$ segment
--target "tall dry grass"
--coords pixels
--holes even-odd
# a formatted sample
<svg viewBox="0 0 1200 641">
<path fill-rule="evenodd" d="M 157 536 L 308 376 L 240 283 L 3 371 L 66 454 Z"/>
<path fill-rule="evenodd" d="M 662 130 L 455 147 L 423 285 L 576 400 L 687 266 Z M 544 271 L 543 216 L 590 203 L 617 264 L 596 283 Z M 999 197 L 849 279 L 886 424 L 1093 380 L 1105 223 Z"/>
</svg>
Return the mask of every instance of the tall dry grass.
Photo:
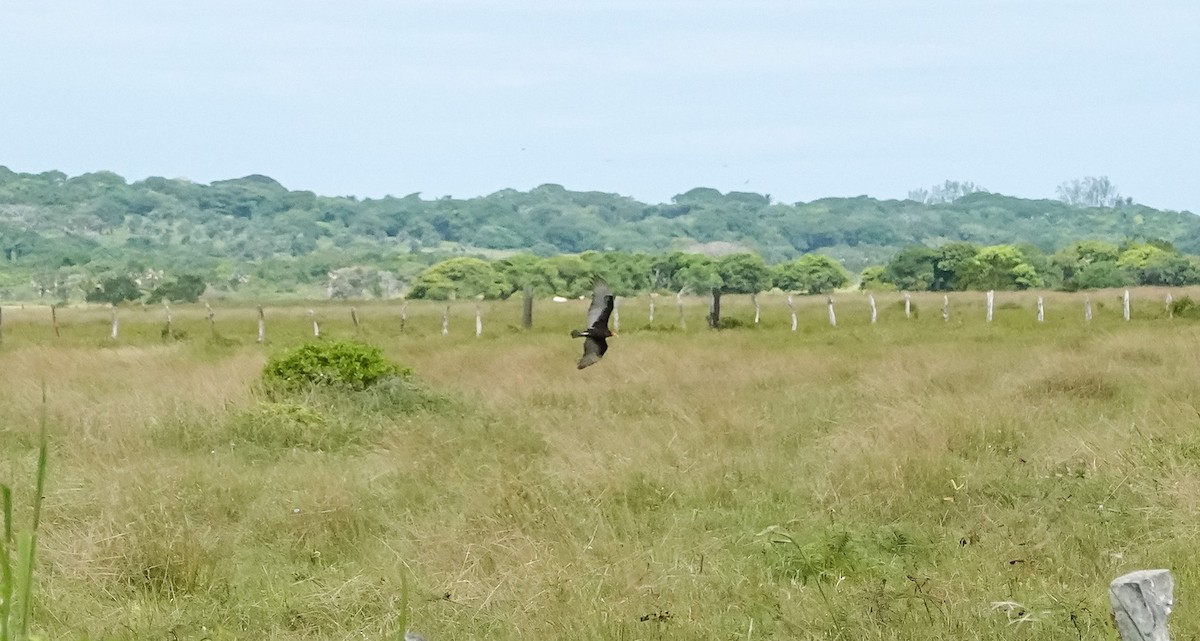
<svg viewBox="0 0 1200 641">
<path fill-rule="evenodd" d="M 306 307 L 268 309 L 268 346 L 255 344 L 255 309 L 217 309 L 219 340 L 212 339 L 201 307 L 174 310 L 183 340 L 163 341 L 158 310 L 123 312 L 121 340 L 107 340 L 107 311 L 62 310 L 57 340 L 37 309 L 6 311 L 0 375 L 0 471 L 28 496 L 41 380 L 47 380 L 52 460 L 43 516 L 35 629 L 48 638 L 393 639 L 401 632 L 401 577 L 411 576 L 411 626 L 436 639 L 1112 638 L 1104 592 L 1108 581 L 1127 570 L 1164 566 L 1175 570 L 1183 593 L 1200 579 L 1193 544 L 1200 495 L 1197 324 L 1163 316 L 1160 291 L 1137 291 L 1134 321 L 1120 321 L 1119 292 L 1092 293 L 1097 319 L 1084 325 L 1081 295 L 1047 294 L 1047 323 L 1035 323 L 1032 293 L 998 295 L 995 323 L 984 323 L 982 295 L 955 295 L 950 323 L 941 321 L 941 295 L 916 295 L 917 318 L 905 320 L 899 294 L 879 294 L 880 324 L 870 326 L 863 295 L 839 296 L 837 329 L 826 326 L 824 299 L 802 301 L 800 331 L 792 334 L 783 300 L 764 296 L 764 326 L 714 332 L 703 329 L 704 301 L 689 302 L 687 332 L 677 331 L 673 301 L 660 299 L 654 327 L 646 327 L 644 300 L 624 302 L 621 333 L 600 365 L 576 372 L 579 344 L 565 334 L 583 315 L 587 302 L 539 305 L 536 331 L 521 332 L 519 302 L 486 305 L 484 337 L 473 337 L 474 303 L 455 303 L 450 337 L 440 337 L 441 306 L 413 303 L 402 335 L 396 305 L 361 305 L 357 332 L 345 306 L 315 307 L 324 337 L 363 337 L 414 369 L 426 387 L 446 402 L 402 408 L 382 397 L 294 406 L 265 399 L 253 389 L 265 358 L 311 333 Z M 324 434 L 280 443 L 266 433 L 280 421 Z M 1198 633 L 1197 620 L 1183 597 L 1172 626 L 1181 639 Z M 749 323 L 753 311 L 741 297 L 726 297 L 725 314 Z"/>
</svg>

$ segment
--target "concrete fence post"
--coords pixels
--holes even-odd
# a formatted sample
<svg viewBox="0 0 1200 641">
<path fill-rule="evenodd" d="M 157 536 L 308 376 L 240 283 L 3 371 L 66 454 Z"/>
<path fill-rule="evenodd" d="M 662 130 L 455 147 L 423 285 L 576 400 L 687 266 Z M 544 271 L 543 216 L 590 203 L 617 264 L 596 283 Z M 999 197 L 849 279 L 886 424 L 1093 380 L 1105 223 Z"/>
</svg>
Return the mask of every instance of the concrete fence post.
<svg viewBox="0 0 1200 641">
<path fill-rule="evenodd" d="M 1174 607 L 1174 578 L 1169 570 L 1162 569 L 1136 571 L 1119 577 L 1112 581 L 1109 588 L 1110 605 L 1113 611 L 1113 619 L 1122 641 L 1170 641 L 1166 620 Z"/>
</svg>

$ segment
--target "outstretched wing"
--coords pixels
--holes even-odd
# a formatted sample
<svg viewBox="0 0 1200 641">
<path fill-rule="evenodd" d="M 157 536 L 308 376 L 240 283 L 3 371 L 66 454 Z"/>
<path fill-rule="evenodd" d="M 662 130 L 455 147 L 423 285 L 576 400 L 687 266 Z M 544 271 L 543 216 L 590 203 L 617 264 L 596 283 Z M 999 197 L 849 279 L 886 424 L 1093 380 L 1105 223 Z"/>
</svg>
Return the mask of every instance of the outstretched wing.
<svg viewBox="0 0 1200 641">
<path fill-rule="evenodd" d="M 607 328 L 610 316 L 613 309 L 614 301 L 611 291 L 607 283 L 601 279 L 597 279 L 594 286 L 593 299 L 588 311 L 588 328 Z"/>
<path fill-rule="evenodd" d="M 605 339 L 588 336 L 584 342 L 584 352 L 578 364 L 578 369 L 582 369 L 598 362 L 607 350 L 607 343 Z"/>
</svg>

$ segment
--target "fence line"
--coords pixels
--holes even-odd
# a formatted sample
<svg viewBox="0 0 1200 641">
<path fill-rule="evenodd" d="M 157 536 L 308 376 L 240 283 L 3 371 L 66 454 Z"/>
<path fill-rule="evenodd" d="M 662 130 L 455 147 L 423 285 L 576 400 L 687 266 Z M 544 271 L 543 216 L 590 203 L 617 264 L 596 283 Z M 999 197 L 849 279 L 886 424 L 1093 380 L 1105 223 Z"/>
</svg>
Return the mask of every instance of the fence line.
<svg viewBox="0 0 1200 641">
<path fill-rule="evenodd" d="M 985 320 L 989 324 L 996 320 L 996 311 L 1006 310 L 1000 318 L 1014 319 L 1014 303 L 999 304 L 993 291 L 955 293 L 953 304 L 949 294 L 941 294 L 941 321 L 948 323 L 952 316 L 951 304 L 983 305 L 986 311 Z M 858 295 L 844 294 L 825 297 L 825 317 L 830 328 L 837 328 L 845 318 L 851 319 L 851 327 L 868 320 L 872 325 L 880 322 L 880 308 L 874 292 L 867 292 L 865 298 L 869 317 L 858 316 L 855 310 L 837 309 L 837 303 Z M 1040 324 L 1047 323 L 1047 305 L 1067 310 L 1080 300 L 1075 295 L 1064 293 L 1048 303 L 1044 295 L 1037 295 L 1031 307 L 1028 295 L 1015 294 L 1026 298 L 1020 305 Z M 1173 319 L 1182 299 L 1184 305 L 1190 305 L 1190 299 L 1175 297 L 1173 290 L 1160 294 L 1161 308 L 1143 305 L 1140 320 Z M 801 317 L 814 312 L 817 299 L 806 297 L 807 303 L 789 292 L 783 299 L 788 311 L 791 332 L 798 331 L 801 324 L 807 324 Z M 644 300 L 649 312 L 647 328 L 652 327 L 656 318 L 657 294 L 643 297 L 615 298 L 611 323 L 614 331 L 620 331 L 620 311 L 632 301 L 636 304 Z M 685 298 L 686 290 L 676 293 L 679 329 L 686 332 L 688 308 L 708 299 L 710 320 L 719 310 L 716 296 Z M 749 296 L 749 307 L 743 301 L 733 307 L 747 317 L 752 312 L 756 327 L 776 328 L 778 321 L 762 324 L 769 312 L 761 297 L 757 294 Z M 64 333 L 78 335 L 79 330 L 71 323 L 72 308 L 61 308 L 57 305 L 50 305 L 50 322 L 56 338 L 61 338 Z M 10 304 L 0 309 L 0 340 L 12 338 L 15 330 L 20 335 L 23 324 L 22 317 L 3 313 L 18 307 Z M 187 335 L 178 331 L 177 309 L 165 302 L 162 310 L 166 320 L 162 330 L 162 338 L 179 338 Z M 1121 290 L 1117 297 L 1121 302 L 1121 318 L 1126 322 L 1132 321 L 1138 300 L 1147 301 L 1145 296 L 1136 299 L 1131 290 Z M 110 327 L 107 337 L 114 342 L 121 338 L 121 325 L 127 315 L 123 307 L 109 306 Z M 918 317 L 916 300 L 911 292 L 900 292 L 893 299 L 897 305 L 902 303 L 905 320 L 912 321 Z M 513 321 L 515 329 L 518 314 L 522 326 L 531 330 L 534 301 L 531 295 L 516 309 Z M 371 327 L 371 319 L 360 314 L 357 307 L 350 307 L 349 320 L 355 333 L 361 334 Z M 1092 323 L 1098 310 L 1092 298 L 1094 292 L 1082 293 L 1084 323 Z M 210 302 L 204 301 L 202 313 L 213 336 L 218 336 L 216 313 Z M 258 319 L 257 343 L 266 343 L 266 306 L 255 306 Z M 321 338 L 324 321 L 318 318 L 317 309 L 306 309 L 314 338 Z M 397 308 L 400 316 L 399 333 L 407 332 L 409 317 L 408 299 L 401 299 Z M 475 305 L 475 337 L 483 336 L 483 300 L 478 298 Z M 448 337 L 453 303 L 442 306 L 441 334 Z M 958 315 L 956 326 L 962 326 L 968 315 Z M 66 326 L 61 323 L 60 312 L 68 313 Z M 376 323 L 374 331 L 379 332 L 380 323 Z M 294 305 L 285 305 L 280 308 L 294 308 Z M 1105 317 L 1115 320 L 1116 316 L 1112 314 Z"/>
</svg>

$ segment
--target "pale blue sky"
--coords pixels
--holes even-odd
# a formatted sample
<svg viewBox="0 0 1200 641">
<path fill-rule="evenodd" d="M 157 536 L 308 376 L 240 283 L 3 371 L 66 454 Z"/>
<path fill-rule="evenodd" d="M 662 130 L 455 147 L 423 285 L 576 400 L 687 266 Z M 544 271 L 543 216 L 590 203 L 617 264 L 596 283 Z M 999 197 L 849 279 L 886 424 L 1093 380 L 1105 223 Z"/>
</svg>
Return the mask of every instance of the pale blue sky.
<svg viewBox="0 0 1200 641">
<path fill-rule="evenodd" d="M 310 2 L 273 0 L 196 2 L 5 0 L 0 8 L 0 164 L 24 172 L 112 170 L 134 181 L 154 174 L 206 182 L 256 173 L 272 176 L 288 187 L 330 195 L 472 196 L 557 182 L 571 189 L 611 191 L 658 203 L 694 187 L 755 191 L 787 202 L 833 196 L 904 197 L 909 190 L 952 179 L 973 181 L 994 191 L 1025 197 L 1055 197 L 1055 185 L 1074 177 L 1108 175 L 1124 194 L 1154 207 L 1200 211 L 1200 3 L 1195 0 L 995 0 L 687 1 L 455 0 Z"/>
</svg>

